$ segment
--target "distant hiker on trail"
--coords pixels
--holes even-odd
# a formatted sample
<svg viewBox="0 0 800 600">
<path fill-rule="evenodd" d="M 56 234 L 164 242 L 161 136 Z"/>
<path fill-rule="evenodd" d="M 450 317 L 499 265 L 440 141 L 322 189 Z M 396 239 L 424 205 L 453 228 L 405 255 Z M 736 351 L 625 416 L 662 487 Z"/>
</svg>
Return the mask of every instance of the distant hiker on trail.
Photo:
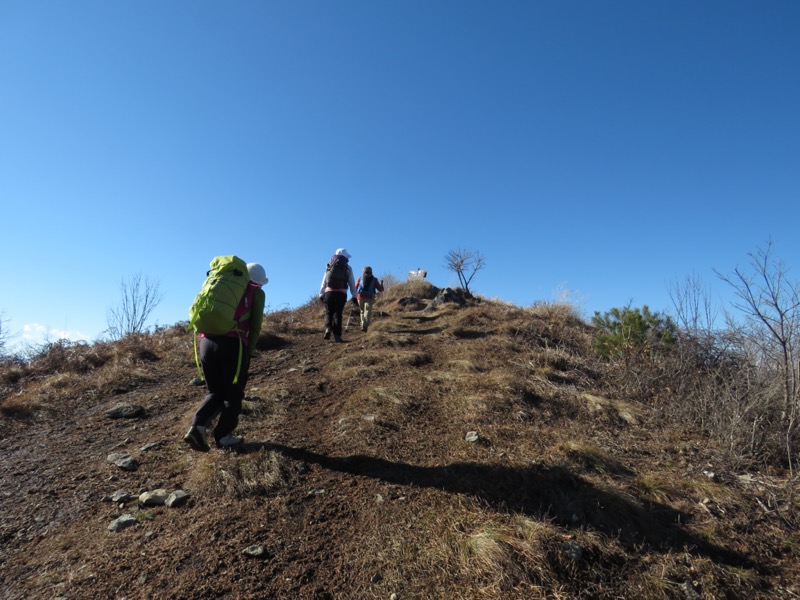
<svg viewBox="0 0 800 600">
<path fill-rule="evenodd" d="M 194 416 L 190 427 L 183 440 L 195 450 L 208 451 L 207 430 L 218 415 L 219 419 L 213 430 L 213 436 L 218 448 L 231 448 L 242 443 L 244 438 L 232 434 L 237 427 L 249 371 L 250 357 L 255 351 L 262 325 L 265 303 L 265 294 L 261 287 L 269 282 L 264 269 L 259 263 L 246 263 L 234 256 L 214 258 L 205 284 L 190 310 L 190 325 L 200 337 L 198 367 L 207 386 L 208 392 Z"/>
<path fill-rule="evenodd" d="M 326 304 L 325 327 L 324 339 L 329 339 L 332 332 L 336 342 L 342 342 L 342 314 L 347 301 L 347 292 L 349 288 L 353 303 L 357 303 L 355 283 L 352 269 L 349 264 L 350 255 L 345 248 L 338 248 L 326 266 L 326 271 L 319 290 L 319 298 Z"/>
<path fill-rule="evenodd" d="M 372 267 L 366 265 L 363 269 L 363 273 L 356 283 L 357 297 L 361 318 L 360 322 L 362 331 L 367 332 L 369 324 L 371 320 L 372 308 L 376 297 L 376 293 L 383 292 L 384 288 L 381 281 L 373 276 Z"/>
</svg>

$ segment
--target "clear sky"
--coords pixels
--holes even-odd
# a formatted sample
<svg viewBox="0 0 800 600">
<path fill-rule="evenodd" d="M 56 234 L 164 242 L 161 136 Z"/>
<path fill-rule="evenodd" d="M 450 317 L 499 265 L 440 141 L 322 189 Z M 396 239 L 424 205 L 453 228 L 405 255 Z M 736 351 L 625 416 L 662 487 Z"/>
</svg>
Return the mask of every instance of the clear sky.
<svg viewBox="0 0 800 600">
<path fill-rule="evenodd" d="M 264 264 L 271 282 L 265 287 L 269 309 L 299 306 L 316 293 L 327 259 L 337 247 L 347 247 L 357 270 L 369 263 L 377 273 L 404 279 L 408 269 L 424 268 L 434 286 L 457 285 L 456 277 L 443 266 L 445 253 L 458 247 L 481 251 L 487 262 L 470 286 L 475 293 L 525 306 L 569 289 L 586 315 L 630 303 L 669 310 L 669 284 L 694 273 L 721 291 L 712 269 L 729 272 L 770 237 L 781 260 L 800 270 L 800 3 L 793 0 L 604 0 L 407 0 L 259 1 L 151 0 L 0 0 L 0 204 L 2 208 L 0 310 L 18 342 L 30 336 L 95 340 L 107 326 L 107 309 L 120 303 L 120 282 L 139 273 L 159 282 L 164 298 L 150 324 L 170 325 L 183 320 L 214 255 L 233 254 Z"/>
</svg>

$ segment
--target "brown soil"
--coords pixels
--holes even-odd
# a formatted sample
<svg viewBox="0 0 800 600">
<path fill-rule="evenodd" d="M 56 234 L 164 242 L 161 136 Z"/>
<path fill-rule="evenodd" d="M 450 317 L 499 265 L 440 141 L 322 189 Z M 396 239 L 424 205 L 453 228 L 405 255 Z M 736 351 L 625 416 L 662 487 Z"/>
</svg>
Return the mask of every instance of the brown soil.
<svg viewBox="0 0 800 600">
<path fill-rule="evenodd" d="M 322 340 L 321 308 L 312 305 L 267 316 L 261 351 L 254 357 L 240 432 L 247 442 L 238 452 L 192 452 L 181 440 L 204 391 L 191 383 L 195 373 L 191 338 L 181 326 L 121 342 L 51 349 L 62 354 L 4 371 L 0 443 L 0 598 L 284 598 L 288 599 L 431 598 L 700 598 L 797 597 L 800 585 L 794 554 L 800 545 L 797 531 L 781 513 L 763 509 L 786 481 L 759 472 L 746 484 L 701 437 L 665 426 L 650 408 L 616 399 L 603 386 L 602 368 L 588 359 L 588 329 L 567 314 L 512 307 L 488 301 L 425 311 L 430 293 L 406 301 L 399 291 L 386 299 L 369 333 L 359 332 L 354 315 L 343 344 Z M 113 504 L 108 498 L 120 488 L 137 495 L 158 488 L 190 492 L 189 503 L 177 508 Z M 122 400 L 144 406 L 146 417 L 110 420 L 106 411 Z M 141 462 L 137 471 L 125 472 L 105 459 L 112 452 L 127 452 Z M 136 515 L 138 524 L 116 534 L 106 530 L 110 522 L 125 512 Z M 261 544 L 266 555 L 254 559 L 242 551 Z M 470 430 L 479 433 L 476 443 L 464 440 Z"/>
</svg>

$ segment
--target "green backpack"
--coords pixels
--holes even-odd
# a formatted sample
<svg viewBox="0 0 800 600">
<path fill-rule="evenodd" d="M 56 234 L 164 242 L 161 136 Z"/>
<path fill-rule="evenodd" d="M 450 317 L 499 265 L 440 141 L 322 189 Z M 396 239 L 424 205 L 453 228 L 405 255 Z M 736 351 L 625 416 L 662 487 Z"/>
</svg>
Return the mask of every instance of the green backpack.
<svg viewBox="0 0 800 600">
<path fill-rule="evenodd" d="M 203 378 L 199 363 L 196 340 L 198 332 L 213 335 L 223 335 L 235 330 L 239 326 L 234 317 L 236 310 L 243 296 L 249 281 L 249 277 L 246 262 L 234 255 L 215 257 L 210 264 L 211 269 L 207 273 L 207 277 L 200 291 L 189 309 L 189 324 L 187 329 L 194 330 L 195 342 L 195 356 L 199 374 Z M 239 367 L 233 383 L 238 381 Z M 241 347 L 240 349 L 239 365 L 241 362 Z"/>
</svg>

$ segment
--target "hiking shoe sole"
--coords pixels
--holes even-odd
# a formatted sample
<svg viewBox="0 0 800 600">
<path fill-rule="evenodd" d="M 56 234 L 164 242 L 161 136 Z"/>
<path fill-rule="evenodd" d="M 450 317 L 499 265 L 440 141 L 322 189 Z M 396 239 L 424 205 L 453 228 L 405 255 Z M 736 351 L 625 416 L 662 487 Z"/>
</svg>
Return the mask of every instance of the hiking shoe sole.
<svg viewBox="0 0 800 600">
<path fill-rule="evenodd" d="M 234 448 L 243 444 L 244 442 L 244 437 L 238 436 L 228 435 L 216 441 L 217 448 L 227 449 Z"/>
<path fill-rule="evenodd" d="M 193 449 L 198 451 L 207 452 L 211 449 L 202 437 L 199 432 L 191 431 L 184 436 L 183 440 Z"/>
</svg>

